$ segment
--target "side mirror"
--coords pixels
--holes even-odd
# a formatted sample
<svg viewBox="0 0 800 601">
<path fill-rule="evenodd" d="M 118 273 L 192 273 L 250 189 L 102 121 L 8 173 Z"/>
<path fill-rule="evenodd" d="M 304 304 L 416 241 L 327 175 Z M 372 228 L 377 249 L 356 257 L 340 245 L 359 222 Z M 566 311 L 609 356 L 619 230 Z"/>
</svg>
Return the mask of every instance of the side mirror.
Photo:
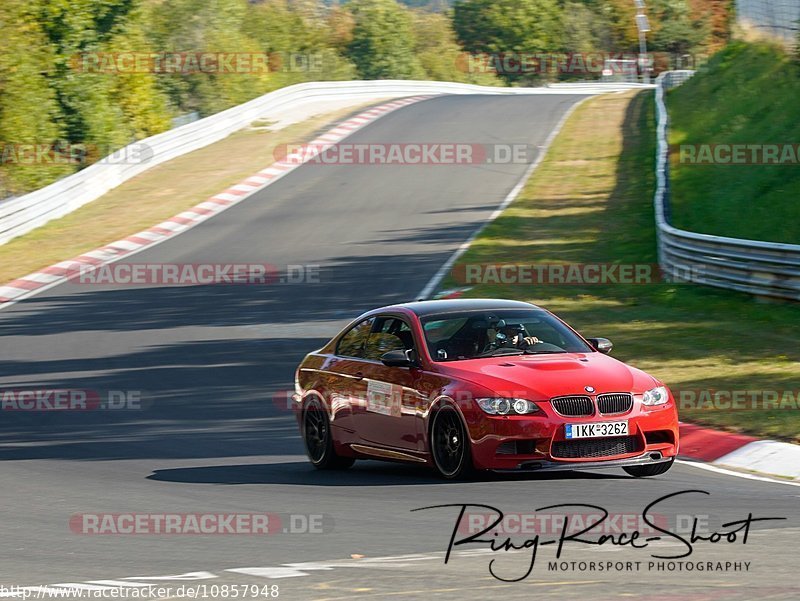
<svg viewBox="0 0 800 601">
<path fill-rule="evenodd" d="M 605 338 L 587 338 L 588 342 L 599 352 L 605 354 L 609 354 L 613 348 L 613 345 L 611 341 Z"/>
<path fill-rule="evenodd" d="M 384 365 L 392 367 L 413 367 L 417 365 L 416 357 L 413 350 L 392 350 L 382 355 L 380 359 Z"/>
</svg>

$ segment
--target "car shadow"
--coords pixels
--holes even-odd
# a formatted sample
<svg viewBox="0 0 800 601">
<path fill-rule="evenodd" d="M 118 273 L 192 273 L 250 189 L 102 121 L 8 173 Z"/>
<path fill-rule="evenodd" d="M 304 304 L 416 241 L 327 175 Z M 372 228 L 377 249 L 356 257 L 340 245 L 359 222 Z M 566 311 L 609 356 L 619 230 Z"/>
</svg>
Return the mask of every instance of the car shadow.
<svg viewBox="0 0 800 601">
<path fill-rule="evenodd" d="M 482 482 L 614 479 L 628 478 L 627 474 L 605 473 L 590 471 L 561 471 L 513 473 L 483 472 L 475 475 L 467 481 L 450 481 L 441 479 L 431 470 L 418 466 L 368 461 L 359 461 L 351 469 L 336 471 L 318 471 L 305 462 L 293 462 L 258 464 L 221 465 L 154 470 L 146 479 L 178 483 L 235 485 L 240 484 L 277 484 L 306 486 L 365 487 L 411 485 L 453 485 Z"/>
</svg>

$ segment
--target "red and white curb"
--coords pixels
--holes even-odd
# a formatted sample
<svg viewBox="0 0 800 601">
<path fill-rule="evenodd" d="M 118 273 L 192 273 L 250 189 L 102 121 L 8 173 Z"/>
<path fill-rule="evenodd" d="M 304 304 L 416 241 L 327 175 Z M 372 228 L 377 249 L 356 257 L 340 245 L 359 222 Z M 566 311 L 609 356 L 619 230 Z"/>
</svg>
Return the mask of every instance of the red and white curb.
<svg viewBox="0 0 800 601">
<path fill-rule="evenodd" d="M 432 97 L 431 95 L 418 95 L 391 101 L 372 108 L 346 120 L 309 143 L 300 154 L 294 153 L 193 207 L 153 227 L 83 254 L 71 260 L 63 261 L 0 286 L 0 309 L 67 281 L 70 275 L 80 272 L 81 268 L 94 267 L 111 263 L 132 255 L 173 237 L 203 222 L 242 201 L 257 191 L 261 190 L 315 157 L 324 146 L 339 142 L 370 123 L 395 110 Z"/>
<path fill-rule="evenodd" d="M 800 481 L 800 445 L 768 440 L 762 440 L 748 436 L 705 428 L 692 424 L 680 423 L 680 452 L 679 457 L 722 467 L 751 471 Z"/>
<path fill-rule="evenodd" d="M 461 288 L 449 289 L 443 290 L 434 295 L 433 298 L 439 300 L 456 299 L 461 297 L 468 291 L 473 287 L 463 287 Z"/>
</svg>

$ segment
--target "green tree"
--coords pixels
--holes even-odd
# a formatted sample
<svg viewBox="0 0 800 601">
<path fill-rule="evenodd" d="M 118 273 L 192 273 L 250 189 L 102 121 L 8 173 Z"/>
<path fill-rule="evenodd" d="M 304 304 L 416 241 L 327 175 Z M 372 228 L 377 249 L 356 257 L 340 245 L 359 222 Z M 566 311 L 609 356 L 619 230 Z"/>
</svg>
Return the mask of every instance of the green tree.
<svg viewBox="0 0 800 601">
<path fill-rule="evenodd" d="M 653 51 L 661 51 L 679 55 L 701 52 L 710 36 L 710 27 L 706 19 L 692 19 L 690 8 L 686 0 L 651 0 L 648 5 L 648 13 L 653 24 L 653 31 L 650 45 Z"/>
<path fill-rule="evenodd" d="M 331 14 L 344 15 L 344 11 L 329 9 L 315 0 L 289 3 L 285 0 L 269 0 L 265 2 L 250 5 L 244 28 L 245 32 L 257 41 L 263 52 L 269 53 L 272 72 L 271 89 L 311 80 L 326 80 L 351 79 L 356 77 L 355 67 L 337 51 Z"/>
<path fill-rule="evenodd" d="M 346 6 L 354 18 L 353 37 L 347 49 L 347 55 L 355 64 L 360 76 L 365 79 L 412 79 L 424 77 L 424 71 L 414 53 L 415 40 L 412 30 L 412 20 L 409 10 L 401 6 L 394 0 L 355 0 Z"/>
<path fill-rule="evenodd" d="M 130 139 L 141 139 L 169 129 L 174 110 L 170 105 L 168 96 L 159 86 L 158 81 L 159 75 L 151 72 L 121 72 L 112 77 L 111 99 L 114 104 L 118 105 L 123 116 L 123 122 L 120 127 Z M 151 50 L 150 43 L 147 37 L 147 25 L 144 12 L 136 8 L 120 28 L 118 33 L 112 37 L 107 46 L 109 52 L 118 53 L 135 51 L 145 53 Z"/>
<path fill-rule="evenodd" d="M 257 40 L 248 35 L 243 26 L 249 13 L 247 0 L 154 0 L 148 17 L 151 45 L 157 52 L 178 53 L 239 53 L 250 56 L 263 52 Z M 241 72 L 193 72 L 162 74 L 159 78 L 159 82 L 170 96 L 172 103 L 184 111 L 196 111 L 205 116 L 249 100 L 270 90 L 270 75 L 266 68 L 255 67 Z"/>
<path fill-rule="evenodd" d="M 417 57 L 427 79 L 471 83 L 482 85 L 502 85 L 501 81 L 492 73 L 475 68 L 475 63 L 470 61 L 456 41 L 450 18 L 446 15 L 425 10 L 413 10 L 412 14 L 415 37 L 414 53 Z"/>
<path fill-rule="evenodd" d="M 132 5 L 132 0 L 33 0 L 32 6 L 38 11 L 37 20 L 46 36 L 54 56 L 51 83 L 59 102 L 67 139 L 74 142 L 119 146 L 131 141 L 128 133 L 120 131 L 119 125 L 124 119 L 124 115 L 111 99 L 114 84 L 113 79 L 74 69 L 77 60 L 84 53 L 99 52 L 118 26 L 123 23 Z"/>
<path fill-rule="evenodd" d="M 562 13 L 557 0 L 458 0 L 454 6 L 453 21 L 456 34 L 460 43 L 470 53 L 485 53 L 495 57 L 541 53 L 556 53 L 562 51 L 564 39 L 562 17 Z M 526 77 L 522 72 L 507 72 L 500 75 L 508 81 L 517 82 Z"/>
<path fill-rule="evenodd" d="M 581 2 L 572 0 L 565 3 L 563 13 L 564 39 L 564 48 L 569 52 L 580 52 L 585 53 L 614 51 L 612 25 L 609 12 L 605 11 L 603 7 L 590 2 Z"/>
<path fill-rule="evenodd" d="M 8 0 L 0 4 L 0 37 L 3 41 L 3 51 L 0 56 L 0 159 L 0 199 L 44 185 L 71 171 L 73 167 L 62 164 L 21 164 L 18 150 L 22 144 L 52 145 L 57 143 L 64 134 L 58 124 L 61 116 L 55 93 L 49 86 L 49 79 L 52 75 L 54 58 L 46 36 L 39 24 L 34 6 L 22 0 Z"/>
</svg>

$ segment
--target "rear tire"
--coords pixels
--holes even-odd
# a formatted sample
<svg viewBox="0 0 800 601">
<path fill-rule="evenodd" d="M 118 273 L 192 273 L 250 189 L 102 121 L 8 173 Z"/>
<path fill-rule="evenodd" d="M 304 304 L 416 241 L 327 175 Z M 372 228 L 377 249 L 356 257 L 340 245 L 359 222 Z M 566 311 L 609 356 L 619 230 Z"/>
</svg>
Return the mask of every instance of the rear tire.
<svg viewBox="0 0 800 601">
<path fill-rule="evenodd" d="M 660 475 L 668 471 L 672 466 L 674 462 L 674 458 L 671 458 L 669 461 L 650 465 L 633 466 L 623 467 L 623 469 L 630 475 L 638 478 L 641 477 L 648 477 Z"/>
<path fill-rule="evenodd" d="M 450 405 L 444 405 L 433 415 L 430 433 L 430 450 L 435 469 L 442 478 L 450 480 L 464 479 L 473 472 L 472 461 L 470 451 L 470 442 L 458 411 Z"/>
<path fill-rule="evenodd" d="M 322 470 L 347 469 L 354 464 L 355 459 L 351 457 L 345 457 L 337 455 L 334 448 L 330 422 L 327 411 L 317 399 L 312 399 L 306 406 L 303 414 L 302 431 L 307 454 L 310 462 L 316 468 Z"/>
</svg>

